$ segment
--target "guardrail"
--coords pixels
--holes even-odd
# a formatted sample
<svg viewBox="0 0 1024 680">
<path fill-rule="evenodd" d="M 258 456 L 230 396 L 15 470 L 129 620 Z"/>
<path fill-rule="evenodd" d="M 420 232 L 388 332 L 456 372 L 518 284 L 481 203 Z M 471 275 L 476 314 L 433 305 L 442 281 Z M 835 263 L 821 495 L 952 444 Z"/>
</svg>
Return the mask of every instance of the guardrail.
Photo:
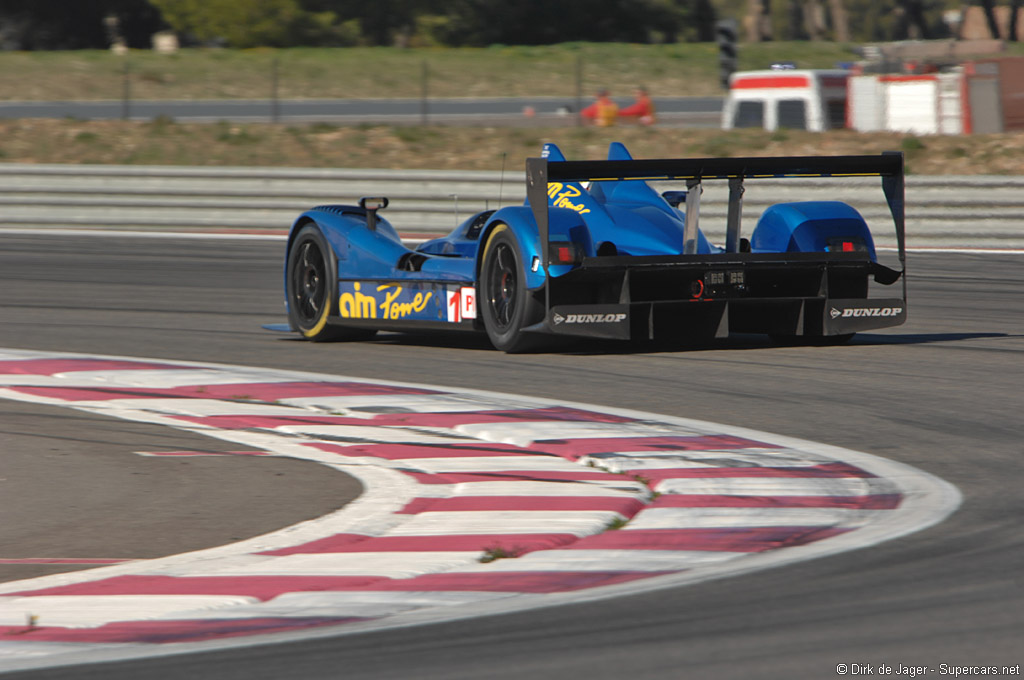
<svg viewBox="0 0 1024 680">
<path fill-rule="evenodd" d="M 0 164 L 0 229 L 51 229 L 55 228 L 283 233 L 301 210 L 324 203 L 354 203 L 363 195 L 388 195 L 390 202 L 386 217 L 403 233 L 415 237 L 446 232 L 474 211 L 524 202 L 525 190 L 523 171 L 488 172 L 409 170 L 82 165 Z M 907 244 L 918 246 L 1024 247 L 1024 176 L 907 177 Z M 771 203 L 792 200 L 843 200 L 858 208 L 871 225 L 879 245 L 894 245 L 887 208 L 877 179 L 750 180 L 744 202 L 745 234 L 749 234 L 759 214 Z M 714 242 L 724 240 L 727 188 L 708 181 L 702 201 L 701 227 Z M 678 183 L 656 183 L 659 189 L 682 188 Z"/>
</svg>

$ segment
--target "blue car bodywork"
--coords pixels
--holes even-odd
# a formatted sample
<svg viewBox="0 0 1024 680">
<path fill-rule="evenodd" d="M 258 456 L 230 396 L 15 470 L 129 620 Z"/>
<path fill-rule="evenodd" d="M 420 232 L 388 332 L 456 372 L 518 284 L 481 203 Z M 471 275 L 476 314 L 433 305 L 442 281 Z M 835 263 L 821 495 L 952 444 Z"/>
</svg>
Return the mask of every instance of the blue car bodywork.
<svg viewBox="0 0 1024 680">
<path fill-rule="evenodd" d="M 365 338 L 378 330 L 461 329 L 485 331 L 498 349 L 515 352 L 538 348 L 557 335 L 628 339 L 723 337 L 734 331 L 819 341 L 848 339 L 854 332 L 900 324 L 906 317 L 902 155 L 871 156 L 633 160 L 622 144 L 612 143 L 606 161 L 567 161 L 554 145 L 546 145 L 542 157 L 527 159 L 527 202 L 472 215 L 448 235 L 409 249 L 381 213 L 388 199 L 362 199 L 359 206 L 320 206 L 300 214 L 289 234 L 285 265 L 285 294 L 291 328 L 312 341 Z M 741 236 L 743 182 L 764 177 L 843 177 L 880 176 L 897 234 L 900 271 L 879 265 L 870 229 L 855 208 L 836 200 L 775 203 L 763 212 L 747 240 Z M 711 244 L 698 227 L 703 182 L 727 181 L 730 195 L 725 245 Z M 658 194 L 646 180 L 685 180 L 688 190 Z M 904 278 L 902 293 L 879 298 L 869 296 L 870 282 L 889 286 Z"/>
</svg>

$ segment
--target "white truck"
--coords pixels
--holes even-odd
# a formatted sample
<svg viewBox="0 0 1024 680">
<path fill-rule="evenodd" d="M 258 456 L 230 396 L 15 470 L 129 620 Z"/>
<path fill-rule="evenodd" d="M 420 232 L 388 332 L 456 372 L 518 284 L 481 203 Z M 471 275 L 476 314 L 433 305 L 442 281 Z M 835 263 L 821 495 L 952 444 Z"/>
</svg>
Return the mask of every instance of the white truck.
<svg viewBox="0 0 1024 680">
<path fill-rule="evenodd" d="M 723 108 L 722 128 L 726 129 L 755 127 L 771 130 L 783 128 L 817 131 L 843 128 L 847 126 L 847 84 L 850 72 L 841 70 L 813 70 L 785 69 L 734 72 L 730 78 L 730 89 Z"/>
</svg>

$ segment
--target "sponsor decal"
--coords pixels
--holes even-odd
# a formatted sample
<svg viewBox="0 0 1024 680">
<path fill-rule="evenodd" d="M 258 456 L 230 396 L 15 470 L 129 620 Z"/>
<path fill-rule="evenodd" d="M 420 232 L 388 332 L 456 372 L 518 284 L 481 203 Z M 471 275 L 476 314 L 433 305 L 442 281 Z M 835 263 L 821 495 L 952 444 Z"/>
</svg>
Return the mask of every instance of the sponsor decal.
<svg viewBox="0 0 1024 680">
<path fill-rule="evenodd" d="M 388 283 L 376 286 L 375 294 L 363 294 L 361 282 L 351 284 L 353 290 L 342 292 L 339 297 L 339 313 L 342 318 L 363 319 L 400 319 L 419 314 L 426 310 L 434 292 L 408 291 L 400 284 Z"/>
<path fill-rule="evenodd" d="M 447 304 L 447 318 L 449 322 L 457 323 L 466 319 L 475 319 L 477 316 L 476 307 L 477 309 L 476 289 L 473 287 L 461 287 L 446 290 Z"/>
<path fill-rule="evenodd" d="M 361 293 L 361 283 L 355 283 L 353 287 L 353 292 L 345 292 L 340 295 L 339 302 L 339 312 L 342 317 L 347 318 L 377 318 L 377 309 L 376 311 L 377 300 L 372 296 Z"/>
<path fill-rule="evenodd" d="M 862 308 L 847 308 L 840 310 L 832 306 L 829 313 L 832 319 L 840 318 L 877 317 L 888 317 L 899 316 L 903 311 L 903 307 L 884 307 Z"/>
<path fill-rule="evenodd" d="M 574 184 L 565 184 L 556 182 L 548 183 L 548 193 L 550 202 L 552 207 L 571 209 L 581 214 L 585 214 L 591 212 L 589 208 L 586 208 L 584 203 L 574 204 L 572 199 L 582 196 L 582 189 L 578 186 Z"/>
<path fill-rule="evenodd" d="M 620 323 L 626 319 L 627 314 L 623 313 L 589 314 L 572 314 L 562 315 L 556 312 L 551 319 L 556 326 L 563 323 L 568 324 L 614 323 Z"/>
</svg>

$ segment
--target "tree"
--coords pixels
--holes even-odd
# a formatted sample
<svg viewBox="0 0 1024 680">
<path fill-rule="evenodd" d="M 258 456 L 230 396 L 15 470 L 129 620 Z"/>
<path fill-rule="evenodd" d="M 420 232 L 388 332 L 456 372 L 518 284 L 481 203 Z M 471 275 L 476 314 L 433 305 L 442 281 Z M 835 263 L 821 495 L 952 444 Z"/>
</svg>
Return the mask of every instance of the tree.
<svg viewBox="0 0 1024 680">
<path fill-rule="evenodd" d="M 844 0 L 849 19 L 851 39 L 858 41 L 878 41 L 903 40 L 909 37 L 926 38 L 935 38 L 946 34 L 941 14 L 945 6 L 941 0 Z"/>
<path fill-rule="evenodd" d="M 656 33 L 669 40 L 678 40 L 681 36 L 707 40 L 713 39 L 713 8 L 708 0 L 685 2 L 678 0 L 562 0 L 555 2 L 548 0 L 452 0 L 444 5 L 445 24 L 439 29 L 439 37 L 445 44 L 478 46 L 494 44 L 547 44 L 576 41 L 598 41 L 649 42 Z"/>
<path fill-rule="evenodd" d="M 120 36 L 131 47 L 149 47 L 151 35 L 163 26 L 159 12 L 145 0 L 79 0 L 63 3 L 60 11 L 54 11 L 52 4 L 33 0 L 4 0 L 0 5 L 0 45 L 6 49 L 32 50 L 47 49 L 102 49 L 110 46 L 110 39 L 104 21 L 107 17 L 116 17 Z"/>
<path fill-rule="evenodd" d="M 1000 38 L 1000 32 L 997 20 L 995 15 L 994 4 L 994 0 L 980 0 L 980 4 L 983 9 L 990 32 L 992 37 L 996 39 Z"/>
<path fill-rule="evenodd" d="M 690 20 L 696 28 L 697 34 L 690 39 L 702 42 L 714 41 L 715 37 L 715 25 L 718 17 L 714 7 L 709 0 L 695 0 L 692 4 L 692 9 Z"/>
<path fill-rule="evenodd" d="M 409 38 L 416 30 L 418 20 L 422 16 L 444 11 L 446 3 L 440 0 L 301 0 L 301 6 L 308 11 L 332 14 L 340 23 L 355 22 L 358 26 L 360 42 L 370 45 L 390 45 L 407 43 Z"/>
<path fill-rule="evenodd" d="M 828 4 L 830 12 L 834 34 L 834 40 L 844 43 L 850 41 L 850 31 L 849 20 L 843 0 L 829 0 Z"/>
<path fill-rule="evenodd" d="M 804 21 L 804 28 L 809 38 L 814 41 L 821 41 L 824 37 L 826 28 L 825 21 L 825 12 L 821 0 L 804 0 L 802 10 Z"/>
<path fill-rule="evenodd" d="M 150 0 L 161 12 L 164 18 L 176 32 L 186 38 L 205 44 L 225 43 L 234 47 L 246 47 L 268 43 L 273 44 L 282 42 L 288 26 L 298 8 L 295 0 L 271 0 L 267 3 L 256 0 Z"/>
<path fill-rule="evenodd" d="M 748 42 L 763 42 L 772 40 L 773 36 L 771 10 L 771 0 L 747 0 L 747 11 L 744 21 Z"/>
<path fill-rule="evenodd" d="M 924 0 L 900 0 L 899 5 L 899 15 L 900 20 L 897 25 L 896 39 L 905 39 L 918 40 L 930 38 L 930 33 L 925 14 Z"/>
</svg>

